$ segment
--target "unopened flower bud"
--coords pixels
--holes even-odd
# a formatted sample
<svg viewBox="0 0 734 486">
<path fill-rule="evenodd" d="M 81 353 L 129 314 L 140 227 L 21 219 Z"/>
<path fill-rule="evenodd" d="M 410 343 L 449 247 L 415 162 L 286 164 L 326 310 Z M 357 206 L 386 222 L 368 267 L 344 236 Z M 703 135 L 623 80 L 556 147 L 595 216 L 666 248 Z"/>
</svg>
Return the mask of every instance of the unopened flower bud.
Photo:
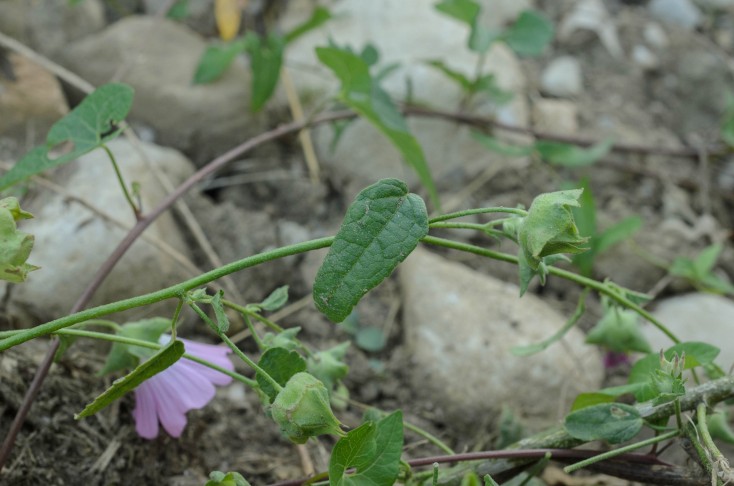
<svg viewBox="0 0 734 486">
<path fill-rule="evenodd" d="M 289 439 L 296 443 L 305 443 L 309 437 L 327 434 L 333 434 L 344 435 L 340 427 L 340 423 L 331 410 L 328 390 L 323 383 L 307 372 L 301 372 L 292 376 L 276 397 L 270 409 L 273 419 Z"/>
</svg>

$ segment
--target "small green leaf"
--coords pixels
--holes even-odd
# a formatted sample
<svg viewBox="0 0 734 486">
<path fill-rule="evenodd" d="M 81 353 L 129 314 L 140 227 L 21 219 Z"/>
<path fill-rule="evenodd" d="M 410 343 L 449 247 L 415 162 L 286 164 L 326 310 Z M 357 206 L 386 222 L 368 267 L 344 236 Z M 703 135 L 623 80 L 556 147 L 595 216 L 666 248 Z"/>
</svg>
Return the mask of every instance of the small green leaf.
<svg viewBox="0 0 734 486">
<path fill-rule="evenodd" d="M 272 312 L 277 310 L 283 307 L 288 301 L 288 285 L 282 286 L 276 289 L 264 300 L 259 304 L 259 307 L 266 311 Z"/>
<path fill-rule="evenodd" d="M 219 79 L 230 66 L 238 54 L 244 52 L 246 45 L 242 38 L 228 43 L 216 44 L 208 46 L 201 58 L 197 67 L 193 80 L 193 84 L 204 84 L 211 83 Z"/>
<path fill-rule="evenodd" d="M 410 132 L 405 121 L 386 92 L 370 76 L 368 64 L 360 57 L 346 50 L 331 47 L 316 49 L 319 60 L 336 74 L 342 83 L 340 100 L 374 125 L 394 144 L 408 164 L 417 174 L 421 182 L 428 192 L 435 207 L 440 208 L 438 194 L 421 146 Z"/>
<path fill-rule="evenodd" d="M 88 96 L 73 110 L 53 125 L 47 136 L 46 144 L 33 149 L 0 179 L 0 191 L 31 176 L 76 159 L 118 136 L 121 131 L 117 126 L 127 115 L 132 104 L 134 89 L 124 84 L 113 83 L 101 86 Z M 74 145 L 72 151 L 53 159 L 49 158 L 48 151 L 65 142 L 70 142 Z"/>
<path fill-rule="evenodd" d="M 240 474 L 236 472 L 232 472 L 224 473 L 220 471 L 212 471 L 209 476 L 209 480 L 205 484 L 205 486 L 250 486 L 250 483 Z"/>
<path fill-rule="evenodd" d="M 480 12 L 480 5 L 473 0 L 443 0 L 435 5 L 435 9 L 460 21 L 467 24 L 470 28 L 473 27 Z"/>
<path fill-rule="evenodd" d="M 324 7 L 318 6 L 314 10 L 310 18 L 306 21 L 296 27 L 285 35 L 285 43 L 288 44 L 310 31 L 319 27 L 332 18 L 330 11 Z"/>
<path fill-rule="evenodd" d="M 403 420 L 401 411 L 397 411 L 376 422 L 368 422 L 351 431 L 334 446 L 329 466 L 329 486 L 364 485 L 393 485 L 399 472 L 399 464 L 403 443 Z M 356 468 L 356 473 L 346 474 L 349 468 Z"/>
<path fill-rule="evenodd" d="M 714 244 L 705 248 L 694 260 L 694 266 L 697 274 L 702 276 L 710 272 L 714 267 L 722 250 L 722 246 L 719 244 Z"/>
<path fill-rule="evenodd" d="M 552 22 L 539 12 L 527 10 L 523 12 L 514 24 L 506 31 L 502 34 L 501 38 L 520 56 L 537 56 L 543 53 L 543 52 L 552 39 L 554 34 L 554 30 Z"/>
<path fill-rule="evenodd" d="M 731 147 L 734 146 L 734 96 L 729 92 L 726 97 L 726 109 L 721 124 L 720 132 L 722 140 Z"/>
<path fill-rule="evenodd" d="M 171 342 L 150 358 L 124 377 L 114 381 L 111 387 L 109 388 L 83 409 L 80 413 L 75 415 L 76 420 L 92 415 L 96 413 L 138 386 L 146 380 L 163 371 L 177 362 L 184 354 L 184 344 L 180 341 L 176 340 Z"/>
<path fill-rule="evenodd" d="M 312 374 L 324 384 L 331 394 L 338 381 L 345 377 L 349 370 L 349 366 L 343 361 L 350 344 L 348 341 L 340 344 L 327 350 L 317 352 L 308 358 L 307 363 L 308 372 Z"/>
<path fill-rule="evenodd" d="M 639 315 L 632 310 L 620 308 L 619 306 L 611 304 L 605 297 L 604 301 L 605 312 L 594 328 L 587 333 L 586 342 L 592 344 L 597 344 L 615 352 L 629 352 L 633 351 L 647 353 L 652 351 L 639 326 Z"/>
<path fill-rule="evenodd" d="M 473 130 L 472 137 L 488 149 L 501 155 L 513 157 L 521 157 L 530 155 L 534 150 L 532 146 L 519 146 L 506 144 L 493 137 L 481 133 Z"/>
<path fill-rule="evenodd" d="M 644 422 L 638 410 L 634 406 L 618 403 L 605 403 L 584 408 L 569 414 L 564 421 L 564 429 L 572 436 L 583 441 L 605 440 L 612 444 L 621 443 L 634 437 L 641 429 Z"/>
<path fill-rule="evenodd" d="M 246 50 L 250 56 L 252 79 L 251 109 L 255 112 L 260 110 L 272 95 L 278 82 L 283 59 L 283 52 L 285 45 L 285 39 L 279 35 L 269 34 L 264 40 L 253 34 L 247 34 Z"/>
<path fill-rule="evenodd" d="M 296 350 L 300 345 L 296 337 L 302 328 L 297 326 L 295 327 L 286 329 L 276 334 L 269 332 L 264 335 L 262 341 L 265 347 L 265 348 L 278 347 L 284 348 L 290 351 Z"/>
<path fill-rule="evenodd" d="M 97 374 L 99 377 L 109 373 L 121 370 L 135 367 L 138 363 L 140 359 L 147 359 L 155 352 L 147 348 L 142 348 L 119 343 L 113 343 L 103 368 Z M 131 338 L 144 341 L 158 343 L 160 337 L 166 330 L 171 328 L 171 320 L 163 317 L 154 317 L 124 324 L 118 334 L 123 337 Z"/>
<path fill-rule="evenodd" d="M 630 393 L 634 394 L 640 391 L 647 384 L 643 383 L 634 383 L 601 389 L 594 392 L 586 393 L 582 393 L 577 396 L 572 406 L 571 410 L 574 411 L 594 405 L 602 403 L 610 403 L 615 401 L 615 399 L 622 395 Z"/>
<path fill-rule="evenodd" d="M 229 329 L 230 324 L 227 316 L 224 310 L 224 307 L 222 301 L 224 291 L 220 290 L 212 297 L 211 301 L 211 305 L 214 311 L 217 327 L 218 333 L 226 333 Z"/>
<path fill-rule="evenodd" d="M 548 141 L 539 141 L 535 143 L 535 149 L 541 158 L 552 164 L 567 167 L 580 167 L 592 164 L 608 153 L 613 144 L 613 139 L 607 139 L 587 149 L 579 147 L 575 145 L 565 143 Z"/>
<path fill-rule="evenodd" d="M 471 92 L 474 84 L 468 77 L 461 73 L 448 67 L 442 60 L 432 60 L 425 63 L 444 74 L 447 77 L 456 83 L 466 92 Z"/>
<path fill-rule="evenodd" d="M 386 337 L 381 328 L 371 326 L 360 327 L 355 336 L 355 344 L 361 349 L 371 352 L 378 352 L 385 348 L 386 342 Z"/>
<path fill-rule="evenodd" d="M 373 184 L 359 193 L 350 207 L 329 251 L 316 277 L 313 289 L 314 301 L 318 309 L 334 322 L 340 322 L 344 320 L 363 296 L 390 275 L 395 268 L 414 250 L 418 243 L 428 232 L 428 218 L 424 202 L 419 196 L 409 193 L 405 184 L 397 179 L 386 179 Z"/>
<path fill-rule="evenodd" d="M 710 414 L 707 418 L 707 423 L 710 435 L 715 439 L 718 439 L 729 444 L 734 444 L 734 433 L 729 424 L 728 415 L 724 409 Z"/>
<path fill-rule="evenodd" d="M 292 376 L 298 373 L 306 370 L 306 362 L 296 351 L 289 351 L 283 348 L 277 347 L 265 350 L 257 365 L 264 370 L 281 386 L 285 386 Z M 267 394 L 271 402 L 276 398 L 278 392 L 265 377 L 258 373 L 256 379 L 262 391 Z"/>
<path fill-rule="evenodd" d="M 596 253 L 601 253 L 613 246 L 628 238 L 642 227 L 642 219 L 638 216 L 631 216 L 610 227 L 592 239 L 592 246 Z"/>
<path fill-rule="evenodd" d="M 189 11 L 188 0 L 177 0 L 170 8 L 166 14 L 166 17 L 175 20 L 182 20 L 186 19 L 189 15 Z"/>
</svg>

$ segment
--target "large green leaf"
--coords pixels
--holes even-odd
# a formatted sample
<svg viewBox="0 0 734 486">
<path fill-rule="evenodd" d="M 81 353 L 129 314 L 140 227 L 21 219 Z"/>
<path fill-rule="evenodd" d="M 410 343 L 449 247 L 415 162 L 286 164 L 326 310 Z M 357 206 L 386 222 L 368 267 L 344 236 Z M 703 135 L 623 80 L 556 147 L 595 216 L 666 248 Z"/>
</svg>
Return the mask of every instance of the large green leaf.
<svg viewBox="0 0 734 486">
<path fill-rule="evenodd" d="M 129 345 L 115 342 L 110 349 L 105 363 L 102 369 L 98 372 L 98 376 L 121 370 L 135 367 L 138 363 L 140 359 L 147 359 L 154 353 L 149 349 Z M 158 343 L 160 337 L 166 330 L 171 328 L 171 320 L 168 318 L 158 317 L 154 317 L 124 324 L 118 333 L 121 337 L 131 338 L 144 341 Z"/>
<path fill-rule="evenodd" d="M 571 413 L 565 418 L 564 427 L 570 436 L 586 441 L 605 440 L 614 444 L 626 441 L 632 438 L 640 431 L 644 422 L 638 410 L 634 406 L 618 403 L 603 403 L 583 408 Z"/>
<path fill-rule="evenodd" d="M 397 411 L 376 422 L 368 422 L 350 432 L 336 444 L 332 452 L 329 467 L 329 486 L 378 486 L 394 484 L 399 472 L 399 464 L 403 441 L 403 420 L 401 411 Z M 357 471 L 349 475 L 346 471 L 352 467 Z"/>
<path fill-rule="evenodd" d="M 428 218 L 424 201 L 418 196 L 408 192 L 406 184 L 396 179 L 384 179 L 362 190 L 347 211 L 345 218 L 325 260 L 318 272 L 314 285 L 313 294 L 316 307 L 335 323 L 344 320 L 363 296 L 390 275 L 397 265 L 409 255 L 428 231 Z"/>
<path fill-rule="evenodd" d="M 96 413 L 138 386 L 146 380 L 163 371 L 177 362 L 183 355 L 185 350 L 183 342 L 177 340 L 171 342 L 152 357 L 137 367 L 130 373 L 124 377 L 114 381 L 110 388 L 97 397 L 94 401 L 87 405 L 80 413 L 75 415 L 75 419 L 80 419 L 92 415 Z"/>
<path fill-rule="evenodd" d="M 33 149 L 0 179 L 0 191 L 22 180 L 51 168 L 74 160 L 118 136 L 121 130 L 116 125 L 126 117 L 132 104 L 134 90 L 128 85 L 113 83 L 99 87 L 88 96 L 73 110 L 53 125 L 47 136 L 46 144 Z M 54 159 L 49 158 L 49 150 L 65 142 L 69 142 L 74 145 L 71 151 Z"/>
<path fill-rule="evenodd" d="M 370 75 L 368 64 L 359 56 L 346 50 L 332 47 L 316 48 L 318 59 L 334 72 L 341 82 L 340 100 L 369 121 L 385 135 L 397 148 L 405 160 L 417 174 L 421 182 L 428 191 L 432 201 L 436 208 L 440 207 L 437 191 L 422 149 L 418 142 L 410 132 L 405 121 L 388 95 Z"/>
</svg>

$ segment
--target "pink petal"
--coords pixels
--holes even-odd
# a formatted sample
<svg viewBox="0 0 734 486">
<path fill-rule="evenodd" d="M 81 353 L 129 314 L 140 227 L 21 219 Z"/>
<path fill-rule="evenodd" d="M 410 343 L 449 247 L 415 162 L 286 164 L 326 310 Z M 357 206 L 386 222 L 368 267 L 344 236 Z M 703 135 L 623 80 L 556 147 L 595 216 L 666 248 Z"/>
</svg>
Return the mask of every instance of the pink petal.
<svg viewBox="0 0 734 486">
<path fill-rule="evenodd" d="M 233 380 L 230 376 L 190 360 L 186 359 L 182 359 L 179 364 L 184 365 L 193 373 L 200 374 L 213 384 L 222 386 L 230 384 Z M 214 363 L 226 369 L 233 371 L 234 366 L 228 357 L 223 359 L 227 360 L 217 364 L 214 360 L 210 360 Z"/>
<path fill-rule="evenodd" d="M 189 363 L 180 361 L 165 371 L 165 381 L 162 381 L 160 385 L 161 390 L 168 394 L 172 399 L 177 401 L 179 405 L 178 409 L 185 412 L 191 409 L 196 409 L 201 408 L 214 398 L 216 392 L 214 385 L 196 370 L 189 369 Z"/>
<path fill-rule="evenodd" d="M 156 402 L 152 392 L 153 385 L 148 380 L 135 389 L 136 405 L 133 414 L 136 424 L 136 431 L 142 437 L 151 440 L 157 437 L 159 430 L 156 406 Z"/>
</svg>

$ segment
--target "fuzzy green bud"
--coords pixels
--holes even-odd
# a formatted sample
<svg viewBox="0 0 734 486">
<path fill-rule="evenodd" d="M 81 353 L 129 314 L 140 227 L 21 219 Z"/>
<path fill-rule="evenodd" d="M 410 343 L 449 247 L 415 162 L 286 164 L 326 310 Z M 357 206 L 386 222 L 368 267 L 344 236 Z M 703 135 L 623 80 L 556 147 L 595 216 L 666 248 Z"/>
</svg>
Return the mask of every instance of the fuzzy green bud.
<svg viewBox="0 0 734 486">
<path fill-rule="evenodd" d="M 586 342 L 603 346 L 614 352 L 630 352 L 635 351 L 645 353 L 651 352 L 651 348 L 639 327 L 639 319 L 637 314 L 630 310 L 622 309 L 615 305 L 609 303 L 608 299 L 604 299 L 605 313 L 595 327 L 591 329 L 587 335 Z"/>
<path fill-rule="evenodd" d="M 270 408 L 273 420 L 278 424 L 283 432 L 291 441 L 301 444 L 306 442 L 309 437 L 327 434 L 345 435 L 340 427 L 340 423 L 333 413 L 330 406 L 329 392 L 323 383 L 309 373 L 299 372 L 292 376 L 276 397 Z"/>
<path fill-rule="evenodd" d="M 580 253 L 589 249 L 583 247 L 589 238 L 581 237 L 574 220 L 571 208 L 580 206 L 578 200 L 582 193 L 581 189 L 543 193 L 534 199 L 528 211 L 528 215 L 523 219 L 518 230 L 518 241 L 524 257 L 531 269 L 537 270 L 543 258 L 547 256 L 563 253 Z"/>
</svg>

